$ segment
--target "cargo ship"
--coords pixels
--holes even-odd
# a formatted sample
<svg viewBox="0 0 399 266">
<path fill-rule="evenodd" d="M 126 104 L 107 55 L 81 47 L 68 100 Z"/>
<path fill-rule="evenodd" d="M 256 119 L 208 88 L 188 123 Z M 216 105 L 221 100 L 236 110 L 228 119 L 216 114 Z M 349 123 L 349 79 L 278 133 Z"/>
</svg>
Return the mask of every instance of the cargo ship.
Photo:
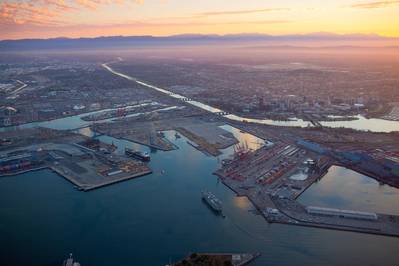
<svg viewBox="0 0 399 266">
<path fill-rule="evenodd" d="M 147 162 L 150 161 L 150 156 L 148 152 L 135 151 L 135 150 L 127 148 L 125 148 L 125 154 L 129 156 L 137 159 L 143 161 Z"/>
<path fill-rule="evenodd" d="M 202 199 L 206 202 L 208 206 L 212 208 L 216 213 L 221 214 L 222 214 L 222 204 L 221 202 L 215 195 L 208 191 L 202 191 Z"/>
</svg>

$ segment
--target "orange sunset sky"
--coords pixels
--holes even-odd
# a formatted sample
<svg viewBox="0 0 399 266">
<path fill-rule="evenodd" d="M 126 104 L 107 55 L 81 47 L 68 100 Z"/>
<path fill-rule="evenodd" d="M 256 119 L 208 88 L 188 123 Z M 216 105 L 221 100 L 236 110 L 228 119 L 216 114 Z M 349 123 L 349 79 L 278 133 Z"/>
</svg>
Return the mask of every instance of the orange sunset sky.
<svg viewBox="0 0 399 266">
<path fill-rule="evenodd" d="M 272 0 L 268 1 L 254 0 L 104 0 L 0 0 L 0 39 L 44 38 L 61 37 L 85 37 L 127 35 L 150 35 L 161 36 L 191 33 L 212 34 L 263 33 L 276 35 L 291 34 L 300 34 L 316 32 L 377 34 L 392 37 L 399 37 L 399 1 L 342 0 L 328 1 L 304 0 Z"/>
</svg>

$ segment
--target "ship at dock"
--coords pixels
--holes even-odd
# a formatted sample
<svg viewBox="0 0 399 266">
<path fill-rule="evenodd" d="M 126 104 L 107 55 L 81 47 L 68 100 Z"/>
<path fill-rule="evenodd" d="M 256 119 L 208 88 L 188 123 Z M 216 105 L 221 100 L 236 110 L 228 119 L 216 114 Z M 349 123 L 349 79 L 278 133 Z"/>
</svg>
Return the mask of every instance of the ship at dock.
<svg viewBox="0 0 399 266">
<path fill-rule="evenodd" d="M 139 160 L 146 162 L 150 161 L 150 156 L 148 152 L 143 152 L 134 150 L 129 148 L 125 148 L 125 154 L 130 157 L 132 157 Z"/>
<path fill-rule="evenodd" d="M 205 203 L 207 203 L 208 206 L 217 213 L 220 214 L 222 214 L 222 203 L 215 195 L 208 191 L 202 191 L 202 198 Z"/>
</svg>

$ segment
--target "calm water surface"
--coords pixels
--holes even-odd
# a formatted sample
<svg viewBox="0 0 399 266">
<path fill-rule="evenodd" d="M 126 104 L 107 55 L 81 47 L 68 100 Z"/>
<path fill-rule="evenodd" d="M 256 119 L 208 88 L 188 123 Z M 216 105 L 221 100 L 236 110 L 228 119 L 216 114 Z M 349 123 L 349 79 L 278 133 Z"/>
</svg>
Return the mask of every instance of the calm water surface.
<svg viewBox="0 0 399 266">
<path fill-rule="evenodd" d="M 360 130 L 376 132 L 386 132 L 399 131 L 399 121 L 390 121 L 382 119 L 368 119 L 358 114 L 357 120 L 345 121 L 338 121 L 320 122 L 324 127 L 340 128 L 338 127 L 351 128 L 356 130 Z M 230 120 L 241 121 L 245 121 L 260 124 L 279 126 L 304 127 L 311 126 L 310 122 L 295 118 L 290 121 L 279 121 L 268 119 L 253 119 L 242 117 L 233 114 L 223 115 Z M 186 97 L 172 92 L 168 90 L 159 87 L 117 71 L 108 65 L 111 63 L 103 64 L 103 67 L 112 73 L 148 88 L 156 90 L 177 99 L 186 99 Z M 187 103 L 213 113 L 219 113 L 224 111 L 201 102 L 189 99 Z"/>
<path fill-rule="evenodd" d="M 82 266 L 119 265 L 165 265 L 170 260 L 177 260 L 191 252 L 261 252 L 262 256 L 252 265 L 397 265 L 399 258 L 397 250 L 399 239 L 346 232 L 274 224 L 270 225 L 262 218 L 252 212 L 253 208 L 245 198 L 238 198 L 211 174 L 219 167 L 218 159 L 206 156 L 187 144 L 185 137 L 175 140 L 174 131 L 165 134 L 180 149 L 169 152 L 153 151 L 151 165 L 153 174 L 85 193 L 75 190 L 73 186 L 61 177 L 48 170 L 39 171 L 0 179 L 0 254 L 3 265 L 60 265 L 69 252 L 73 252 L 76 259 L 80 261 Z M 216 217 L 200 198 L 201 189 L 208 189 L 213 192 L 222 200 L 227 218 Z M 119 152 L 123 152 L 123 146 L 129 146 L 145 150 L 143 146 L 126 141 L 103 136 L 101 140 L 119 145 Z M 368 199 L 372 201 L 382 197 L 386 190 L 372 194 Z M 344 185 L 349 189 L 359 183 L 350 183 Z M 225 149 L 225 156 L 230 156 L 232 149 Z M 313 187 L 301 197 L 312 194 Z M 235 135 L 249 136 L 236 130 Z M 257 143 L 256 138 L 244 141 Z M 82 129 L 86 134 L 90 134 L 89 129 Z"/>
<path fill-rule="evenodd" d="M 337 166 L 332 166 L 324 177 L 318 182 L 313 184 L 305 193 L 300 196 L 299 200 L 306 205 L 313 205 L 336 208 L 365 211 L 376 212 L 399 215 L 399 189 L 387 185 L 383 185 L 371 178 L 348 169 Z"/>
<path fill-rule="evenodd" d="M 226 148 L 218 158 L 208 157 L 187 144 L 185 138 L 175 139 L 173 130 L 165 134 L 179 149 L 171 152 L 151 151 L 153 174 L 85 193 L 75 190 L 72 185 L 56 174 L 48 170 L 33 172 L 11 177 L 0 178 L 0 247 L 1 265 L 59 265 L 71 251 L 82 266 L 95 265 L 162 265 L 180 259 L 191 252 L 261 252 L 262 256 L 252 265 L 398 265 L 399 257 L 397 250 L 399 239 L 395 238 L 275 224 L 270 225 L 261 217 L 253 212 L 253 208 L 247 199 L 237 197 L 211 174 L 220 166 L 221 159 L 230 158 L 235 148 Z M 398 214 L 398 193 L 396 189 L 380 185 L 372 179 L 342 170 L 333 168 L 328 175 L 303 194 L 300 200 L 308 204 L 393 213 Z M 43 126 L 58 129 L 69 129 L 87 126 L 87 122 L 80 120 L 81 115 L 45 122 L 28 124 L 20 127 Z M 200 191 L 207 188 L 216 194 L 222 201 L 227 218 L 216 217 L 200 198 Z M 263 145 L 264 141 L 230 126 L 221 126 L 236 136 L 242 145 L 255 149 Z M 102 135 L 101 141 L 117 144 L 119 154 L 127 147 L 150 151 L 148 147 Z M 93 133 L 87 128 L 82 128 L 77 131 L 90 137 Z"/>
</svg>

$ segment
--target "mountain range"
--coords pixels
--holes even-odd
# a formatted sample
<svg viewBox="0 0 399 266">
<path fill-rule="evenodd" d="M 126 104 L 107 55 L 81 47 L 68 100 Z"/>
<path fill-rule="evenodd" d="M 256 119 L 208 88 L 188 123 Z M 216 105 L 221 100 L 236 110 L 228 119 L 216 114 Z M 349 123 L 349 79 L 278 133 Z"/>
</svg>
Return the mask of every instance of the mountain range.
<svg viewBox="0 0 399 266">
<path fill-rule="evenodd" d="M 333 42 L 342 41 L 347 42 L 352 41 L 377 42 L 390 41 L 399 42 L 399 38 L 385 37 L 374 34 L 342 34 L 324 33 L 282 35 L 252 34 L 207 35 L 197 34 L 186 34 L 161 37 L 153 36 L 115 36 L 87 38 L 69 38 L 35 39 L 7 40 L 0 41 L 0 51 L 9 50 L 53 49 L 101 48 L 118 47 L 122 48 L 131 46 L 156 45 L 197 45 L 206 44 L 252 42 L 278 42 L 288 44 L 291 42 L 313 42 L 322 41 L 326 42 L 330 41 Z"/>
</svg>

